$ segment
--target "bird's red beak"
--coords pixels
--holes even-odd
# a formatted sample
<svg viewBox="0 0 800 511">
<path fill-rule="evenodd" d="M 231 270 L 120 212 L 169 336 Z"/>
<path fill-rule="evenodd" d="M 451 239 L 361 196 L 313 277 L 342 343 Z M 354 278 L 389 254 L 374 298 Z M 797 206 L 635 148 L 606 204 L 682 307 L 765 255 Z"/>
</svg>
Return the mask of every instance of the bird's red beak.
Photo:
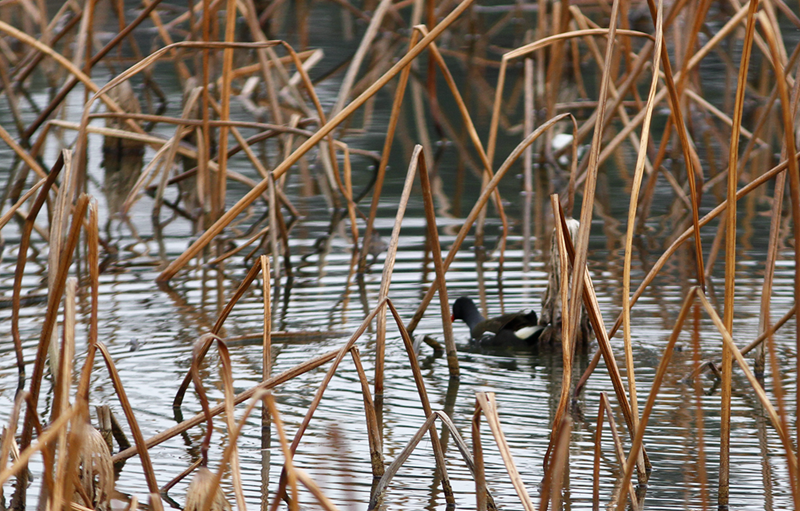
<svg viewBox="0 0 800 511">
<path fill-rule="evenodd" d="M 455 319 L 454 315 L 451 315 L 451 321 L 452 323 Z"/>
</svg>

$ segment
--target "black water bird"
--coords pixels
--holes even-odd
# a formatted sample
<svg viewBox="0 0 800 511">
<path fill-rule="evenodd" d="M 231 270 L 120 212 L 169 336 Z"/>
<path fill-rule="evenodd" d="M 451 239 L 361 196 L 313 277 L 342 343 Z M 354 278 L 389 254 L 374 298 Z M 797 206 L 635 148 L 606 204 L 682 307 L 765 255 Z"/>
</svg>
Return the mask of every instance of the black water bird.
<svg viewBox="0 0 800 511">
<path fill-rule="evenodd" d="M 494 318 L 486 319 L 481 315 L 472 299 L 463 295 L 454 302 L 452 320 L 461 319 L 468 325 L 473 340 L 482 346 L 522 346 L 535 344 L 545 326 L 538 325 L 537 314 L 533 310 L 502 315 Z"/>
</svg>

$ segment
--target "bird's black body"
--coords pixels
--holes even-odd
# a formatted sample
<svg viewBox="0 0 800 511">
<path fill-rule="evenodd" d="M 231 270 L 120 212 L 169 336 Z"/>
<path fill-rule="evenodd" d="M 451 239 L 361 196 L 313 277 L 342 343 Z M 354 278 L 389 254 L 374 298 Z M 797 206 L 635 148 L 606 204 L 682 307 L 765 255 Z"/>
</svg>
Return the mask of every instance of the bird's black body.
<svg viewBox="0 0 800 511">
<path fill-rule="evenodd" d="M 464 296 L 457 299 L 453 305 L 453 320 L 460 319 L 464 321 L 470 329 L 472 339 L 481 346 L 518 346 L 533 345 L 538 339 L 544 327 L 538 325 L 537 314 L 533 311 L 522 311 L 517 313 L 507 314 L 494 318 L 486 319 L 481 315 L 473 301 L 469 297 Z"/>
</svg>

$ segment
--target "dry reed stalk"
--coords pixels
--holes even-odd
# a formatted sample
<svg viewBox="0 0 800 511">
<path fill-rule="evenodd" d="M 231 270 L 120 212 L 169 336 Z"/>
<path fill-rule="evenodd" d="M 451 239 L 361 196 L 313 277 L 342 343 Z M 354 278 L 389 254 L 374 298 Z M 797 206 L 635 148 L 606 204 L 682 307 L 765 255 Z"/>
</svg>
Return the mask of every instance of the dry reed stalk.
<svg viewBox="0 0 800 511">
<path fill-rule="evenodd" d="M 743 356 L 735 344 L 727 329 L 709 301 L 701 290 L 696 290 L 697 297 L 723 338 L 723 342 L 730 350 L 737 363 L 745 374 L 759 400 L 766 410 L 771 423 L 776 430 L 783 445 L 789 471 L 795 475 L 789 479 L 796 481 L 798 471 L 797 458 L 793 447 L 790 429 L 786 426 L 786 421 L 781 419 L 761 386 L 753 374 Z M 792 492 L 794 497 L 796 492 Z"/>
<path fill-rule="evenodd" d="M 45 178 L 39 180 L 30 187 L 8 210 L 0 216 L 0 231 L 4 226 L 10 220 L 23 204 L 28 201 L 41 186 L 46 183 L 47 179 Z"/>
<path fill-rule="evenodd" d="M 366 330 L 372 321 L 385 306 L 388 299 L 382 298 L 378 303 L 362 322 L 358 329 L 353 333 L 348 341 L 339 350 L 335 351 L 335 358 L 319 386 L 311 403 L 293 439 L 291 446 L 291 454 L 294 455 L 302 437 L 310 422 L 323 396 L 324 392 L 342 360 L 355 343 Z M 285 472 L 281 474 L 277 496 L 282 496 L 285 491 L 286 485 L 286 479 Z"/>
<path fill-rule="evenodd" d="M 268 381 L 271 376 L 272 362 L 271 346 L 272 342 L 272 317 L 271 294 L 271 277 L 269 259 L 266 255 L 261 255 L 259 261 L 261 266 L 263 305 L 263 325 L 262 348 L 262 383 Z M 261 423 L 261 449 L 268 449 L 270 442 L 270 425 L 271 421 L 266 401 L 262 404 Z"/>
<path fill-rule="evenodd" d="M 663 0 L 659 0 L 657 9 L 656 32 L 656 38 L 653 61 L 653 74 L 646 104 L 646 113 L 642 126 L 641 137 L 630 195 L 630 203 L 628 213 L 623 266 L 622 307 L 624 338 L 625 360 L 629 394 L 634 430 L 638 428 L 639 416 L 631 335 L 630 302 L 630 288 L 632 248 L 638 199 L 647 156 L 646 151 L 648 145 L 652 115 L 655 105 L 654 100 L 658 84 L 658 70 L 661 64 L 663 41 Z M 696 227 L 695 236 L 700 231 Z"/>
<path fill-rule="evenodd" d="M 409 360 L 422 407 L 426 417 L 430 417 L 433 413 L 416 356 L 413 347 L 413 341 L 401 319 L 398 312 L 391 301 L 387 297 L 387 304 L 394 318 L 401 335 Z M 434 454 L 438 471 L 442 481 L 442 485 L 448 505 L 455 505 L 455 501 L 451 484 L 448 475 L 446 467 L 446 462 L 441 442 L 435 427 L 431 426 L 430 431 L 431 444 Z"/>
<path fill-rule="evenodd" d="M 351 234 L 353 243 L 353 254 L 357 253 L 358 249 L 358 244 L 359 234 L 356 216 L 356 204 L 353 199 L 352 167 L 349 148 L 344 148 L 344 173 L 345 197 L 347 200 L 347 207 L 351 230 Z"/>
<path fill-rule="evenodd" d="M 614 357 L 610 342 L 610 337 L 605 328 L 592 281 L 587 268 L 584 268 L 584 284 L 582 300 L 599 346 L 598 353 L 602 355 L 606 363 L 609 376 L 611 380 L 631 437 L 634 437 L 634 418 L 621 376 Z M 650 463 L 644 448 L 637 461 L 637 475 L 641 484 L 646 484 L 650 468 Z M 565 237 L 566 248 L 574 272 L 575 250 L 571 238 Z M 569 232 L 562 210 L 559 210 L 559 220 L 564 231 Z"/>
<path fill-rule="evenodd" d="M 139 454 L 141 465 L 150 494 L 150 508 L 156 511 L 162 511 L 163 509 L 158 485 L 148 451 L 148 447 L 145 441 L 136 419 L 113 360 L 104 344 L 98 340 L 95 345 L 102 355 L 111 379 L 116 394 L 119 400 L 135 442 L 135 447 L 132 448 Z M 121 452 L 116 455 L 120 456 Z"/>
<path fill-rule="evenodd" d="M 623 446 L 616 425 L 610 403 L 605 392 L 600 392 L 600 404 L 598 408 L 598 415 L 595 436 L 594 461 L 593 470 L 593 500 L 599 508 L 599 481 L 600 455 L 602 435 L 602 427 L 604 420 L 604 416 L 607 417 L 614 444 L 617 460 L 621 467 L 624 467 L 625 461 Z M 632 483 L 628 483 L 628 494 L 630 497 L 633 509 L 638 509 L 639 505 L 635 490 Z"/>
<path fill-rule="evenodd" d="M 689 184 L 692 202 L 692 213 L 695 241 L 695 253 L 697 269 L 697 279 L 700 286 L 705 289 L 705 276 L 703 254 L 699 228 L 699 206 L 700 196 L 698 195 L 695 172 L 702 181 L 703 173 L 696 152 L 689 140 L 681 106 L 679 92 L 676 88 L 666 45 L 661 45 L 661 60 L 671 108 L 671 115 L 674 119 L 674 125 L 680 141 Z M 650 12 L 651 18 L 656 26 L 656 30 L 659 31 L 659 25 L 658 18 L 660 13 L 663 17 L 663 12 L 656 7 L 654 0 L 646 0 Z M 650 100 L 655 102 L 655 97 Z"/>
<path fill-rule="evenodd" d="M 373 478 L 379 478 L 384 474 L 385 470 L 382 447 L 382 441 L 377 418 L 374 402 L 370 393 L 368 380 L 360 359 L 358 349 L 355 345 L 351 350 L 351 354 L 361 386 L 362 395 L 364 402 L 365 413 L 370 453 L 370 459 L 372 470 Z"/>
<path fill-rule="evenodd" d="M 49 173 L 34 202 L 30 208 L 21 233 L 20 237 L 12 294 L 11 332 L 16 358 L 18 374 L 17 394 L 23 389 L 25 381 L 25 366 L 19 329 L 20 307 L 22 280 L 27 259 L 27 254 L 30 243 L 30 239 L 36 217 L 47 199 L 49 190 L 54 184 L 63 167 L 64 162 L 63 153 L 61 153 Z"/>
<path fill-rule="evenodd" d="M 566 469 L 569 456 L 569 448 L 572 429 L 572 419 L 567 415 L 563 420 L 564 423 L 558 428 L 559 432 L 558 441 L 556 445 L 556 449 L 553 454 L 554 462 L 549 474 L 546 474 L 546 479 L 552 498 L 552 510 L 561 510 L 562 487 L 564 488 Z M 540 504 L 540 509 L 546 511 L 547 507 L 547 501 L 543 500 Z"/>
<path fill-rule="evenodd" d="M 672 332 L 657 369 L 650 392 L 640 420 L 640 424 L 633 438 L 632 444 L 624 469 L 622 483 L 618 488 L 617 493 L 623 488 L 627 488 L 631 481 L 631 477 L 636 460 L 643 446 L 643 438 L 652 409 L 672 354 L 673 349 L 695 297 L 702 293 L 698 287 L 694 287 L 686 296 Z M 616 510 L 621 511 L 625 508 L 626 499 L 616 498 Z"/>
<path fill-rule="evenodd" d="M 308 139 L 295 150 L 290 157 L 282 161 L 272 172 L 274 178 L 279 178 L 310 149 L 319 142 L 354 111 L 362 105 L 367 99 L 371 97 L 415 58 L 446 28 L 469 6 L 472 0 L 461 0 L 463 1 L 426 36 L 377 81 L 344 109 L 324 124 L 312 137 Z M 157 281 L 162 282 L 170 279 L 193 257 L 230 223 L 237 216 L 257 198 L 268 187 L 268 180 L 262 180 L 259 184 L 244 196 L 238 202 L 210 227 L 178 258 L 174 261 L 158 276 Z"/>
<path fill-rule="evenodd" d="M 234 404 L 238 405 L 250 398 L 260 390 L 267 390 L 286 382 L 299 375 L 314 369 L 335 358 L 340 350 L 335 350 L 319 356 L 293 367 L 277 376 L 272 377 L 265 382 L 259 384 L 237 395 L 234 399 Z M 145 444 L 148 449 L 155 446 L 205 421 L 205 416 L 201 413 L 147 439 Z M 124 450 L 114 455 L 113 459 L 115 463 L 128 458 L 138 453 L 137 447 L 133 447 Z M 213 417 L 224 411 L 224 403 L 209 409 Z"/>
<path fill-rule="evenodd" d="M 0 473 L 5 471 L 7 462 L 10 454 L 13 450 L 15 446 L 15 435 L 18 424 L 21 407 L 26 395 L 26 391 L 21 391 L 16 394 L 13 406 L 9 415 L 9 422 L 8 426 L 4 428 L 0 437 L 2 441 L 0 444 Z M 2 495 L 2 486 L 0 483 L 0 498 Z"/>
<path fill-rule="evenodd" d="M 247 291 L 252 283 L 263 269 L 263 263 L 259 261 L 252 266 L 222 311 L 211 329 L 210 333 L 215 336 L 219 334 L 225 321 L 235 306 Z M 186 391 L 192 379 L 191 371 L 189 371 L 180 386 L 173 401 L 173 407 L 180 407 Z M 199 359 L 202 360 L 212 343 L 213 337 L 201 337 L 203 341 L 202 347 L 199 353 Z M 269 278 L 268 275 L 263 278 Z"/>
<path fill-rule="evenodd" d="M 568 288 L 570 280 L 570 266 L 568 262 L 566 238 L 570 233 L 560 221 L 556 221 L 554 239 L 558 251 L 560 275 L 560 292 L 562 316 L 561 320 L 562 328 L 562 354 L 563 368 L 560 397 L 551 428 L 550 441 L 543 462 L 545 472 L 549 473 L 548 469 L 550 465 L 553 448 L 557 445 L 563 423 L 564 415 L 569 404 L 570 389 L 572 381 L 572 373 L 573 355 L 578 334 L 572 330 L 569 313 L 570 312 Z M 550 197 L 554 218 L 559 219 L 560 203 L 557 194 L 552 194 Z M 547 498 L 543 497 L 540 503 L 540 509 L 546 509 Z M 550 271 L 556 271 L 555 267 Z"/>
<path fill-rule="evenodd" d="M 473 479 L 475 480 L 476 494 L 476 511 L 487 511 L 488 502 L 487 501 L 487 490 L 485 476 L 485 471 L 482 445 L 480 437 L 480 413 L 481 409 L 479 405 L 476 401 L 471 423 L 471 431 L 473 444 L 474 462 Z"/>
<path fill-rule="evenodd" d="M 212 218 L 216 219 L 225 208 L 226 186 L 227 181 L 225 177 L 227 165 L 228 128 L 223 126 L 220 130 L 219 137 L 219 166 L 220 170 L 217 176 L 217 185 L 214 192 L 218 195 L 216 202 L 219 209 L 212 211 Z M 227 47 L 223 52 L 221 100 L 221 120 L 225 121 L 229 120 L 230 115 L 231 76 L 233 64 L 233 48 Z M 227 0 L 226 6 L 225 43 L 233 43 L 235 36 L 235 26 L 237 10 L 235 0 Z"/>
<path fill-rule="evenodd" d="M 785 192 L 786 174 L 782 173 L 776 178 L 770 217 L 770 232 L 761 295 L 761 303 L 759 321 L 759 332 L 763 333 L 771 328 L 770 307 L 775 266 L 778 252 L 778 243 L 780 231 L 780 222 Z M 760 343 L 757 347 L 754 359 L 754 371 L 759 380 L 762 381 L 765 373 L 765 350 L 764 343 Z M 776 379 L 776 399 L 783 418 L 783 398 L 782 389 L 777 389 L 780 379 Z M 795 112 L 798 88 L 795 86 L 795 92 L 790 108 L 790 115 Z M 785 75 L 775 73 L 779 78 L 776 82 L 776 86 L 773 90 L 774 95 L 770 99 L 777 96 L 778 84 Z M 785 141 L 782 146 L 781 159 L 785 158 L 789 152 Z M 769 44 L 774 56 L 773 41 Z M 745 152 L 752 146 L 749 142 Z M 766 111 L 771 110 L 771 103 Z M 765 119 L 769 116 L 765 115 L 761 117 Z M 790 126 L 789 132 L 793 131 Z"/>
<path fill-rule="evenodd" d="M 488 392 L 478 392 L 476 395 L 476 401 L 480 406 L 492 433 L 506 468 L 507 473 L 516 492 L 521 501 L 523 508 L 527 511 L 534 511 L 534 506 L 529 496 L 519 473 L 515 466 L 514 461 L 500 424 L 494 393 Z"/>
<path fill-rule="evenodd" d="M 395 92 L 386 135 L 376 176 L 369 214 L 366 224 L 360 255 L 359 272 L 364 272 L 375 219 L 384 181 L 398 120 L 400 115 L 402 103 L 411 69 L 409 64 L 402 69 Z M 409 43 L 409 49 L 413 48 L 417 41 L 419 35 L 419 31 L 413 31 Z"/>
<path fill-rule="evenodd" d="M 47 349 L 55 329 L 56 317 L 71 263 L 74 250 L 78 240 L 83 217 L 89 200 L 87 195 L 81 194 L 73 210 L 73 220 L 58 261 L 58 266 L 55 272 L 52 286 L 48 296 L 48 305 L 43 323 L 33 370 L 31 377 L 30 397 L 33 407 L 27 407 L 20 443 L 22 450 L 27 449 L 30 445 L 36 405 L 41 387 L 41 382 L 43 375 Z M 18 484 L 13 501 L 19 505 L 24 506 L 27 477 L 27 470 L 18 475 Z M 41 191 L 47 191 L 44 187 Z"/>
<path fill-rule="evenodd" d="M 769 44 L 775 76 L 778 77 L 777 86 L 782 107 L 781 109 L 784 132 L 784 140 L 785 152 L 792 155 L 795 151 L 795 116 L 800 80 L 795 85 L 794 99 L 790 102 L 786 84 L 783 78 L 785 76 L 775 35 L 772 25 L 762 12 L 758 17 L 764 28 L 764 36 Z M 792 201 L 792 214 L 794 226 L 793 232 L 795 241 L 794 260 L 796 268 L 800 267 L 800 250 L 796 240 L 800 239 L 800 181 L 798 164 L 797 160 L 789 159 L 788 170 L 790 178 L 790 190 Z M 790 467 L 790 474 L 792 483 L 792 490 L 795 507 L 800 505 L 800 477 L 796 467 Z M 794 288 L 795 300 L 800 296 L 800 278 L 795 270 Z M 800 348 L 800 328 L 796 328 L 795 336 L 796 346 Z M 786 428 L 786 415 L 782 409 L 781 418 Z M 796 368 L 800 370 L 800 354 L 796 361 Z M 782 395 L 782 389 L 777 389 L 775 397 Z M 771 360 L 777 356 L 772 346 Z M 797 391 L 797 402 L 800 402 L 800 391 Z M 779 399 L 780 408 L 783 408 L 781 399 Z M 772 343 L 772 338 L 768 337 L 768 343 Z M 773 370 L 777 363 L 773 361 Z M 777 388 L 781 383 L 775 383 Z M 795 469 L 793 474 L 791 468 Z"/>
<path fill-rule="evenodd" d="M 409 166 L 401 195 L 399 200 L 391 238 L 384 262 L 379 293 L 379 300 L 383 303 L 387 299 L 399 243 L 399 237 L 403 219 L 410 196 L 416 172 L 417 163 L 419 158 L 419 151 L 415 149 Z M 384 360 L 386 333 L 386 309 L 382 306 L 378 312 L 376 322 L 375 361 L 374 394 L 376 398 L 383 395 L 384 389 Z"/>
<path fill-rule="evenodd" d="M 297 490 L 296 471 L 293 464 L 293 454 L 289 446 L 285 431 L 273 397 L 271 393 L 266 392 L 264 396 L 264 401 L 272 417 L 274 418 L 283 455 L 284 455 L 284 467 L 292 494 L 291 499 L 288 506 L 291 511 L 297 511 L 299 502 Z M 276 508 L 282 495 L 280 493 L 276 493 L 273 503 L 270 509 Z"/>
<path fill-rule="evenodd" d="M 659 258 L 644 278 L 631 298 L 631 307 L 635 304 L 658 273 L 664 266 L 669 258 L 675 253 L 680 246 L 690 238 L 693 232 L 691 227 L 678 236 Z M 750 193 L 763 184 L 774 178 L 780 173 L 786 170 L 789 161 L 785 160 L 762 174 L 737 191 L 736 197 L 737 201 Z M 726 210 L 729 201 L 725 200 L 700 219 L 699 227 L 703 227 Z M 589 377 L 596 367 L 600 357 L 600 352 L 596 352 L 575 390 L 576 394 L 580 393 Z M 613 336 L 622 325 L 622 315 L 620 314 L 609 332 L 609 337 Z M 763 340 L 762 336 L 748 348 L 750 349 Z M 794 154 L 795 161 L 800 159 L 800 152 Z"/>
<path fill-rule="evenodd" d="M 27 463 L 31 456 L 40 450 L 44 450 L 60 433 L 62 429 L 66 427 L 70 420 L 78 414 L 78 409 L 73 406 L 66 410 L 41 433 L 37 438 L 35 443 L 30 444 L 21 451 L 19 457 L 11 466 L 0 471 L 0 485 L 4 484 L 9 478 L 13 477 L 25 472 L 27 467 Z"/>
<path fill-rule="evenodd" d="M 736 198 L 738 175 L 736 170 L 738 166 L 739 128 L 742 123 L 746 85 L 756 20 L 755 16 L 759 4 L 758 0 L 751 0 L 747 16 L 747 24 L 740 63 L 733 114 L 733 123 L 728 161 L 730 170 L 728 175 L 727 194 L 728 208 L 726 212 L 724 320 L 728 332 L 732 335 L 733 326 L 735 288 L 737 207 Z M 721 410 L 720 421 L 720 463 L 718 505 L 727 507 L 729 500 L 730 436 L 732 368 L 733 359 L 728 348 L 723 345 L 722 356 Z"/>
<path fill-rule="evenodd" d="M 241 474 L 238 457 L 237 441 L 241 428 L 259 400 L 261 396 L 254 396 L 237 426 L 234 416 L 234 399 L 232 365 L 229 352 L 226 343 L 217 334 L 204 334 L 195 343 L 193 354 L 192 370 L 193 380 L 205 414 L 208 425 L 202 448 L 203 459 L 207 460 L 207 453 L 213 429 L 211 415 L 199 375 L 200 354 L 204 346 L 210 341 L 216 341 L 217 348 L 221 363 L 221 373 L 223 382 L 225 419 L 228 430 L 228 442 L 226 446 L 216 474 L 209 480 L 207 494 L 218 492 L 220 480 L 229 465 L 238 509 L 244 511 L 246 507 L 241 482 Z M 214 502 L 210 499 L 206 499 L 197 511 L 210 511 Z"/>
<path fill-rule="evenodd" d="M 545 122 L 535 131 L 529 135 L 512 151 L 486 187 L 482 188 L 481 194 L 464 222 L 448 252 L 447 256 L 443 264 L 444 272 L 448 270 L 463 242 L 476 219 L 497 186 L 519 157 L 523 154 L 525 149 L 558 122 L 568 117 L 573 117 L 568 112 L 557 116 Z M 438 281 L 434 280 L 431 284 L 416 311 L 407 328 L 412 333 L 421 319 L 434 294 L 438 291 Z"/>
<path fill-rule="evenodd" d="M 373 510 L 382 502 L 388 485 L 425 435 L 435 424 L 436 419 L 439 419 L 443 426 L 452 434 L 463 460 L 474 476 L 476 468 L 476 464 L 470 455 L 466 444 L 459 434 L 458 430 L 448 416 L 444 412 L 436 410 L 432 412 L 408 442 L 406 446 L 386 469 L 386 471 L 374 489 L 367 510 Z M 486 490 L 484 494 L 488 502 L 490 511 L 496 509 L 491 494 Z"/>
<path fill-rule="evenodd" d="M 704 434 L 703 390 L 701 382 L 695 378 L 692 383 L 695 394 L 695 426 L 697 438 L 697 450 L 698 454 L 697 465 L 698 481 L 700 485 L 700 493 L 703 511 L 707 511 L 708 507 L 708 479 L 706 465 L 705 445 Z M 696 302 L 693 306 L 693 322 L 692 335 L 693 355 L 692 353 L 694 371 L 698 370 L 701 364 L 700 331 L 700 307 Z"/>
<path fill-rule="evenodd" d="M 29 139 L 34 133 L 62 103 L 69 92 L 80 82 L 86 83 L 80 75 L 86 76 L 83 73 L 79 74 L 73 72 L 74 76 L 66 83 L 53 98 L 48 106 L 42 111 L 34 122 L 29 125 L 26 131 L 23 135 L 23 139 Z M 135 19 L 122 30 L 108 43 L 96 53 L 90 62 L 92 67 L 102 60 L 105 56 L 137 27 L 140 23 L 146 19 L 151 11 L 160 4 L 161 0 L 152 0 L 149 5 L 144 8 Z M 43 48 L 36 46 L 39 50 L 41 55 L 48 55 L 53 56 L 46 45 L 43 50 Z M 18 79 L 18 83 L 24 79 L 24 74 Z M 79 17 L 76 17 L 76 23 Z"/>
<path fill-rule="evenodd" d="M 77 183 L 76 175 L 72 163 L 72 152 L 66 148 L 63 152 L 64 158 L 64 171 L 62 175 L 62 185 L 56 197 L 49 226 L 49 250 L 47 264 L 50 269 L 58 268 L 59 264 L 60 252 L 66 241 L 68 224 Z M 50 370 L 57 382 L 60 368 L 57 327 L 52 333 L 47 346 Z M 50 270 L 47 277 L 48 291 L 52 292 L 57 276 Z"/>
<path fill-rule="evenodd" d="M 427 167 L 421 146 L 417 145 L 411 158 L 419 167 L 419 174 L 423 196 L 428 237 L 433 259 L 439 290 L 439 296 L 443 330 L 450 378 L 459 378 L 459 372 L 458 359 L 452 327 L 452 321 L 445 278 L 445 270 L 443 265 L 433 200 Z"/>
<path fill-rule="evenodd" d="M 574 247 L 573 274 L 579 276 L 588 276 L 587 255 L 591 221 L 594 204 L 597 174 L 599 169 L 598 158 L 600 151 L 610 76 L 610 65 L 615 45 L 619 4 L 619 0 L 613 0 L 606 49 L 598 99 L 597 117 L 588 159 L 587 178 L 584 188 L 583 201 L 581 209 L 580 226 Z M 576 332 L 579 326 L 581 301 L 577 297 L 582 296 L 585 278 L 573 278 L 571 284 L 570 296 L 574 297 L 569 306 L 570 331 Z M 629 421 L 629 426 L 633 432 L 635 422 Z M 624 390 L 621 394 L 617 392 L 619 398 L 623 399 Z M 607 356 L 606 361 L 613 357 Z M 598 317 L 599 322 L 602 323 L 602 319 Z"/>
</svg>

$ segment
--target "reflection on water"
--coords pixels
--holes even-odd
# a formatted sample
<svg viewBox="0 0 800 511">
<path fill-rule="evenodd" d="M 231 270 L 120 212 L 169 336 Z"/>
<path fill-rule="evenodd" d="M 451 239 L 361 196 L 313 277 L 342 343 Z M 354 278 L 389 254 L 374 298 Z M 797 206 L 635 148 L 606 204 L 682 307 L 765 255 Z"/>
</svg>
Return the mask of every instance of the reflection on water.
<svg viewBox="0 0 800 511">
<path fill-rule="evenodd" d="M 113 226 L 109 242 L 119 252 L 107 256 L 100 282 L 100 337 L 109 347 L 146 438 L 173 425 L 172 399 L 190 364 L 192 341 L 209 329 L 250 266 L 242 258 L 251 248 L 221 265 L 189 268 L 163 289 L 153 283 L 165 260 L 174 260 L 191 240 L 192 222 L 178 215 L 154 238 L 150 214 L 153 201 L 144 198 L 131 209 L 131 226 Z M 346 222 L 332 222 L 328 197 L 295 174 L 289 177 L 286 188 L 302 218 L 293 227 L 288 259 L 273 311 L 275 329 L 288 332 L 328 332 L 316 337 L 275 337 L 273 375 L 342 345 L 377 300 L 384 245 L 378 240 L 371 251 L 374 261 L 363 276 L 351 274 L 351 242 Z M 537 501 L 544 457 L 561 386 L 562 354 L 553 350 L 477 351 L 470 348 L 467 329 L 458 323 L 454 328 L 460 349 L 461 381 L 449 381 L 446 360 L 423 345 L 420 361 L 433 408 L 447 411 L 468 443 L 476 391 L 495 391 L 505 435 L 529 492 Z M 691 340 L 687 332 L 681 340 L 685 348 L 674 355 L 644 439 L 654 468 L 644 499 L 648 509 L 700 508 L 704 491 L 714 503 L 718 467 L 719 393 L 712 381 L 701 376 L 705 465 L 700 467 L 695 389 L 683 379 L 692 369 Z M 540 306 L 547 279 L 551 224 L 545 179 L 540 172 L 529 203 L 519 193 L 521 179 L 511 174 L 501 188 L 511 226 L 501 281 L 495 243 L 500 223 L 490 214 L 484 248 L 460 252 L 448 273 L 449 296 L 479 295 L 477 281 L 485 283 L 485 304 L 492 315 Z M 342 509 L 365 509 L 372 481 L 360 385 L 351 360 L 346 358 L 331 382 L 295 456 L 295 464 L 307 471 Z M 745 378 L 735 373 L 732 429 L 731 507 L 784 509 L 791 505 L 786 466 L 777 437 Z M 692 254 L 681 248 L 634 308 L 632 334 L 641 409 L 679 308 L 692 280 Z M 609 166 L 599 186 L 588 261 L 607 325 L 615 321 L 621 299 L 623 232 L 628 199 L 607 181 L 622 180 L 619 170 Z M 385 460 L 394 459 L 424 420 L 402 341 L 390 320 L 387 344 L 383 428 Z M 569 509 L 592 509 L 593 437 L 600 392 L 612 393 L 603 362 L 572 409 L 574 421 L 564 501 Z M 412 315 L 435 275 L 428 255 L 421 195 L 413 194 L 403 225 L 390 296 L 407 321 Z M 750 243 L 740 256 L 734 336 L 740 346 L 757 337 L 761 287 L 769 221 L 765 204 L 755 203 L 740 220 Z M 457 146 L 444 144 L 435 158 L 437 200 L 442 246 L 451 246 L 462 215 L 478 197 L 478 179 L 465 173 Z M 429 441 L 424 440 L 392 482 L 387 501 L 391 509 L 444 509 L 444 498 L 434 480 L 434 463 Z M 258 413 L 250 417 L 239 443 L 244 492 L 249 505 L 259 506 L 266 490 L 274 493 L 283 461 L 277 441 L 262 452 Z M 633 279 L 637 283 L 648 272 L 678 226 L 686 224 L 685 210 L 676 211 L 671 194 L 657 194 L 644 233 L 635 239 Z M 203 430 L 195 428 L 150 450 L 159 484 L 164 484 L 197 459 Z M 324 367 L 291 380 L 274 391 L 281 415 L 290 437 L 296 431 L 323 377 Z M 409 154 L 401 134 L 384 189 L 376 229 L 388 240 Z M 220 334 L 229 338 L 261 334 L 263 300 L 255 284 L 233 311 Z M 487 427 L 482 430 L 487 479 L 499 508 L 520 507 Z M 242 343 L 231 346 L 237 393 L 261 382 L 261 347 Z M 474 480 L 446 434 L 443 438 L 458 507 L 474 507 Z M 7 421 L 16 385 L 16 364 L 10 341 L 0 344 L 0 422 Z M 600 500 L 608 503 L 621 472 L 608 430 L 603 431 Z M 33 360 L 45 304 L 31 303 L 21 310 L 25 360 Z M 776 337 L 785 389 L 795 392 L 793 321 Z M 774 317 L 791 308 L 794 267 L 779 261 L 774 286 Z M 11 295 L 18 228 L 11 223 L 3 232 L 6 244 L 0 267 L 0 293 Z M 130 458 L 120 476 L 116 489 L 145 498 L 147 492 L 138 459 Z M 122 416 L 106 371 L 98 366 L 92 377 L 92 404 L 107 404 Z M 32 255 L 25 272 L 23 295 L 41 293 L 47 255 Z M 704 359 L 718 359 L 722 342 L 709 320 L 702 317 L 700 341 Z M 102 140 L 90 137 L 90 191 L 100 198 Z M 79 300 L 78 363 L 83 363 L 90 303 L 85 287 Z M 211 354 L 202 371 L 211 400 L 220 400 L 219 361 Z M 376 106 L 372 128 L 361 140 L 368 149 L 380 150 L 382 127 L 389 113 Z M 414 333 L 442 340 L 441 326 L 433 305 Z M 526 254 L 522 237 L 523 211 L 532 208 L 532 253 Z M 373 360 L 374 334 L 368 333 L 358 343 L 369 375 Z M 212 470 L 226 442 L 225 429 L 218 426 L 210 456 Z M 106 177 L 107 203 L 102 218 L 110 218 L 119 188 Z M 229 167 L 255 180 L 256 174 L 244 159 L 232 159 Z M 10 310 L 0 308 L 0 336 L 10 339 Z M 201 411 L 191 391 L 183 405 L 184 417 Z M 179 115 L 181 91 L 174 87 L 168 115 Z M 371 180 L 370 162 L 355 171 L 359 186 Z M 181 504 L 188 481 L 180 482 L 169 495 Z M 245 193 L 242 185 L 230 185 L 229 204 Z M 251 225 L 265 213 L 263 203 L 253 207 Z M 46 392 L 40 413 L 47 417 L 52 396 Z M 583 353 L 576 362 L 578 376 L 589 362 Z M 723 270 L 719 261 L 710 273 L 718 279 Z M 710 289 L 720 291 L 723 283 L 711 278 Z M 707 228 L 705 242 L 710 245 L 715 229 Z M 37 495 L 38 480 L 28 492 Z M 622 340 L 613 340 L 619 355 Z M 303 503 L 314 502 L 305 492 Z"/>
</svg>

